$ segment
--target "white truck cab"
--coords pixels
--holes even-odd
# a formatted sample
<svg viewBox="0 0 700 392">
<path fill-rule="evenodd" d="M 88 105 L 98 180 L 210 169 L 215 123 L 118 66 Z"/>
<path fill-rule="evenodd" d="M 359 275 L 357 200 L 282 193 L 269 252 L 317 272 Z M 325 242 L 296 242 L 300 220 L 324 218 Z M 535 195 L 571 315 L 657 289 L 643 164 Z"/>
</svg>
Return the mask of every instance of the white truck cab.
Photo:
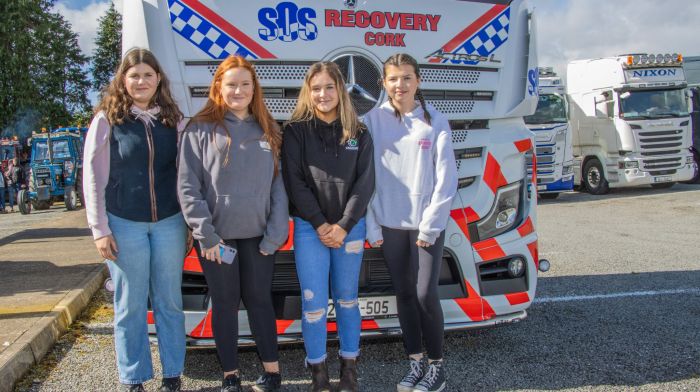
<svg viewBox="0 0 700 392">
<path fill-rule="evenodd" d="M 528 166 L 530 172 L 536 167 L 537 191 L 539 196 L 546 199 L 554 199 L 562 192 L 569 192 L 573 190 L 573 164 L 572 133 L 568 118 L 568 102 L 566 96 L 566 89 L 561 77 L 556 74 L 552 67 L 539 67 L 539 101 L 535 114 L 525 117 L 525 122 L 530 130 L 535 133 L 536 153 L 536 162 Z"/>
<path fill-rule="evenodd" d="M 682 65 L 682 56 L 677 54 L 633 54 L 599 59 L 574 61 L 568 64 L 567 75 L 567 86 L 571 104 L 571 121 L 573 128 L 573 142 L 575 182 L 580 184 L 593 194 L 604 194 L 612 187 L 647 185 L 657 188 L 671 187 L 675 182 L 689 180 L 695 174 L 696 166 L 689 148 L 692 144 L 691 138 L 690 111 L 685 74 Z"/>
</svg>

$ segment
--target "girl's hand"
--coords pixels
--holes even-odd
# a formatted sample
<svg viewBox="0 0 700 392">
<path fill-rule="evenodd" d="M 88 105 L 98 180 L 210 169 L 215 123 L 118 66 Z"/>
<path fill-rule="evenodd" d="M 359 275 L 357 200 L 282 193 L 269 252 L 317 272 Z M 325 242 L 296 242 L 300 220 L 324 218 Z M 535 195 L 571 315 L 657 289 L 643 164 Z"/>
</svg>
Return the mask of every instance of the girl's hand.
<svg viewBox="0 0 700 392">
<path fill-rule="evenodd" d="M 335 248 L 340 248 L 342 245 L 344 240 L 347 235 L 347 233 L 343 228 L 336 224 L 332 224 L 329 233 L 321 237 L 321 241 L 328 247 Z"/>
<path fill-rule="evenodd" d="M 383 240 L 379 240 L 375 242 L 370 244 L 373 248 L 377 248 L 381 246 L 383 244 Z"/>
<path fill-rule="evenodd" d="M 417 246 L 422 247 L 427 247 L 431 246 L 431 244 L 425 241 L 421 240 L 417 240 L 416 243 Z"/>
<path fill-rule="evenodd" d="M 216 263 L 221 264 L 221 258 L 219 246 L 218 244 L 214 246 L 214 247 L 202 250 L 202 256 L 208 260 L 218 262 Z"/>
<path fill-rule="evenodd" d="M 97 249 L 101 256 L 102 257 L 109 260 L 116 261 L 116 255 L 118 251 L 117 245 L 112 234 L 106 236 L 99 238 L 94 241 Z"/>
</svg>

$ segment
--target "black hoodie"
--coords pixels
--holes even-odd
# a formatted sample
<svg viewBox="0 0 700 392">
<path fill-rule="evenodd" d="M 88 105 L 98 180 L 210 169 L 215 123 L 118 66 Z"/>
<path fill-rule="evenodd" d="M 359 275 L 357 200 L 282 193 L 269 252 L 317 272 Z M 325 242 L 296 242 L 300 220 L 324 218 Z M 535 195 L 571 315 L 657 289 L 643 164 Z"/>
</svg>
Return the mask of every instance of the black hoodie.
<svg viewBox="0 0 700 392">
<path fill-rule="evenodd" d="M 290 214 L 310 222 L 315 229 L 324 223 L 337 224 L 349 232 L 364 215 L 375 186 L 373 158 L 373 144 L 370 134 L 364 127 L 357 139 L 350 139 L 341 146 L 342 128 L 339 118 L 330 124 L 318 119 L 307 121 L 288 123 L 283 129 L 282 168 L 284 182 L 290 202 Z"/>
</svg>

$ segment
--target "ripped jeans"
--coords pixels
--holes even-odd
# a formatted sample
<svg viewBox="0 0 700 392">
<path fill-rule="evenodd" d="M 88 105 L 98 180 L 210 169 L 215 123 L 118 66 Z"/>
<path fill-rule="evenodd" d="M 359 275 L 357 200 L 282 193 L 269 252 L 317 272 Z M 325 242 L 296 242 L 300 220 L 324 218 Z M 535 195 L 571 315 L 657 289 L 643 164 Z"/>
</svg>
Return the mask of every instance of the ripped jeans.
<svg viewBox="0 0 700 392">
<path fill-rule="evenodd" d="M 310 365 L 322 362 L 326 359 L 327 326 L 326 322 L 327 316 L 326 312 L 329 296 L 329 275 L 330 277 L 330 289 L 335 308 L 338 335 L 340 342 L 340 356 L 347 359 L 359 356 L 359 346 L 361 318 L 357 300 L 359 275 L 361 266 L 366 232 L 364 217 L 352 228 L 345 239 L 342 247 L 337 249 L 327 248 L 319 239 L 316 231 L 310 223 L 294 216 L 294 244 L 296 267 L 302 293 L 302 332 L 307 356 L 306 360 Z"/>
</svg>

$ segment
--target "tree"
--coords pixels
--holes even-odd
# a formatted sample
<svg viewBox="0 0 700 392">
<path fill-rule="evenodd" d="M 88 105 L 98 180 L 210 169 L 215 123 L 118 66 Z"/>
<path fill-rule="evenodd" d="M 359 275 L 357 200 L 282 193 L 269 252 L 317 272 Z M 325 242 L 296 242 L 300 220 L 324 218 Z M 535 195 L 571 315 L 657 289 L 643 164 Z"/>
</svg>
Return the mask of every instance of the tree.
<svg viewBox="0 0 700 392">
<path fill-rule="evenodd" d="M 74 113 L 90 110 L 87 95 L 90 86 L 84 68 L 88 62 L 78 46 L 77 36 L 72 30 L 70 25 L 61 15 L 51 12 L 53 0 L 22 0 L 0 2 L 0 75 L 0 128 L 20 136 L 25 136 L 32 131 L 44 126 L 68 125 L 72 122 Z"/>
<path fill-rule="evenodd" d="M 109 84 L 121 60 L 121 41 L 122 21 L 121 16 L 116 10 L 113 2 L 110 7 L 106 12 L 99 20 L 97 35 L 95 42 L 96 45 L 92 55 L 92 64 L 90 70 L 93 77 L 92 88 L 98 91 L 102 91 L 105 86 Z"/>
</svg>

